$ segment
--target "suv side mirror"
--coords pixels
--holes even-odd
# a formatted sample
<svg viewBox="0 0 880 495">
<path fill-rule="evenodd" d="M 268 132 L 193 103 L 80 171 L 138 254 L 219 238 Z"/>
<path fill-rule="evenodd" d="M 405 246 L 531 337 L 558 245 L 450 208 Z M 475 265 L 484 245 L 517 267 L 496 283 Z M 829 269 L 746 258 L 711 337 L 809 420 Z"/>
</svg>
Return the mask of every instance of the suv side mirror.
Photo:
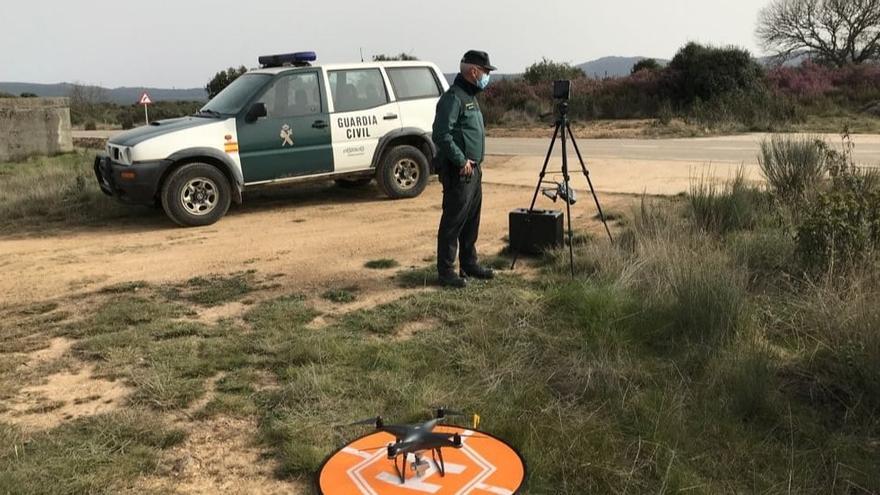
<svg viewBox="0 0 880 495">
<path fill-rule="evenodd" d="M 267 110 L 265 104 L 261 102 L 257 102 L 252 105 L 248 111 L 245 117 L 245 121 L 249 123 L 256 122 L 259 118 L 267 116 Z"/>
</svg>

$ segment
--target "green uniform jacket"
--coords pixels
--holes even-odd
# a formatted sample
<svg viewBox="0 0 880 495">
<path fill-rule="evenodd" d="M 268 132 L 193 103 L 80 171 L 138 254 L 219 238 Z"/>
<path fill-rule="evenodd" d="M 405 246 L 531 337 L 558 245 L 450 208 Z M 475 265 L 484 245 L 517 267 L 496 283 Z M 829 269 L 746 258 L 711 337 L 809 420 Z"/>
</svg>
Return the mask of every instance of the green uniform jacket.
<svg viewBox="0 0 880 495">
<path fill-rule="evenodd" d="M 438 151 L 438 167 L 463 167 L 468 159 L 478 164 L 483 163 L 485 147 L 485 131 L 483 117 L 476 96 L 481 90 L 467 81 L 459 74 L 450 89 L 442 95 L 437 105 L 432 137 Z"/>
</svg>

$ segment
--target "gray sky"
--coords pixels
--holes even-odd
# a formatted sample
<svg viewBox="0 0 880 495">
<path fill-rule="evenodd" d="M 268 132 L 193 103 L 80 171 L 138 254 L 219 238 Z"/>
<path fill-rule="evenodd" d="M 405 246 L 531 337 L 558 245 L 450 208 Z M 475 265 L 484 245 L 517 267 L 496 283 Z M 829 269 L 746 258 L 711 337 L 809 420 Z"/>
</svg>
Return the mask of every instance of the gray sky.
<svg viewBox="0 0 880 495">
<path fill-rule="evenodd" d="M 462 53 L 471 47 L 487 51 L 501 72 L 519 72 L 542 56 L 576 64 L 607 55 L 671 58 L 679 47 L 689 41 L 741 46 L 757 53 L 754 30 L 758 12 L 770 0 L 540 0 L 520 3 L 503 0 L 438 1 L 425 2 L 398 0 L 373 1 L 293 0 L 179 0 L 172 2 L 124 0 L 3 0 L 3 26 L 0 30 L 0 81 L 51 83 L 69 81 L 110 86 L 202 87 L 217 70 L 233 65 L 256 66 L 257 55 L 314 49 L 322 62 L 359 61 L 359 47 L 366 54 L 409 52 L 438 64 L 446 72 L 455 72 Z"/>
</svg>

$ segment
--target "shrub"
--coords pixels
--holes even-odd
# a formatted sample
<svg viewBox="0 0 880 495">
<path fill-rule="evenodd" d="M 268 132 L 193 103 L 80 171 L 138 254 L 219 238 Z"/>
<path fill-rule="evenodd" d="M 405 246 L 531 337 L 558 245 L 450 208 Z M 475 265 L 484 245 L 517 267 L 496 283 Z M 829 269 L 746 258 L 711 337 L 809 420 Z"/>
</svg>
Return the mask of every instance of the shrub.
<svg viewBox="0 0 880 495">
<path fill-rule="evenodd" d="M 798 254 L 808 268 L 833 272 L 839 267 L 845 269 L 872 256 L 880 243 L 880 192 L 876 191 L 869 192 L 839 189 L 822 193 L 806 208 L 807 216 L 798 228 L 797 237 Z"/>
<path fill-rule="evenodd" d="M 825 176 L 825 154 L 820 143 L 816 138 L 808 137 L 785 137 L 777 135 L 768 140 L 762 141 L 760 153 L 758 159 L 762 172 L 772 192 L 777 195 L 785 202 L 794 206 L 804 200 L 810 191 L 814 191 Z"/>
<path fill-rule="evenodd" d="M 696 43 L 689 43 L 678 52 L 670 63 L 669 68 L 674 75 L 672 88 L 678 101 L 685 104 L 691 103 L 699 98 L 705 101 L 714 99 L 728 93 L 736 91 L 753 92 L 763 88 L 763 71 L 747 50 L 733 48 L 717 48 L 704 46 Z"/>
<path fill-rule="evenodd" d="M 558 80 L 566 80 L 584 78 L 585 76 L 584 72 L 578 67 L 573 67 L 568 63 L 555 62 L 544 57 L 540 62 L 536 62 L 527 68 L 523 76 L 526 81 L 533 84 Z"/>
<path fill-rule="evenodd" d="M 657 70 L 661 69 L 661 65 L 654 59 L 649 58 L 638 61 L 633 67 L 631 71 L 632 74 L 645 70 Z"/>
<path fill-rule="evenodd" d="M 90 120 L 91 121 L 87 121 L 84 125 L 84 129 L 88 131 L 93 131 L 97 129 L 96 123 L 95 122 Z"/>
</svg>

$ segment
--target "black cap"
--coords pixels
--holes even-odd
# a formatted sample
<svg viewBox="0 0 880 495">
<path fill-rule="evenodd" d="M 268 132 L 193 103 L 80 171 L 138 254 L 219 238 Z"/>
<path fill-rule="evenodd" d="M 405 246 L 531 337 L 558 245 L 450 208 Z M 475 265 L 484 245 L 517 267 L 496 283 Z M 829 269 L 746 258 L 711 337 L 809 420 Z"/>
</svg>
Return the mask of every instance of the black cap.
<svg viewBox="0 0 880 495">
<path fill-rule="evenodd" d="M 498 70 L 498 69 L 490 64 L 489 56 L 486 52 L 474 50 L 471 50 L 465 53 L 461 61 L 462 63 L 466 63 L 478 66 L 490 71 Z"/>
</svg>

